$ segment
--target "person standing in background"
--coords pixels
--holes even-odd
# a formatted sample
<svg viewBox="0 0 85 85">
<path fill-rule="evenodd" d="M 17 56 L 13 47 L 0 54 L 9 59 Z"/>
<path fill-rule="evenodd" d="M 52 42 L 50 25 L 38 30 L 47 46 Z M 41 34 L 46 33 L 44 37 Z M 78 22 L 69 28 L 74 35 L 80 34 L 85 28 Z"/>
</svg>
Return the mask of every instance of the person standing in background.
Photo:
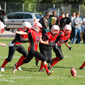
<svg viewBox="0 0 85 85">
<path fill-rule="evenodd" d="M 48 21 L 49 15 L 49 13 L 46 13 L 44 17 L 41 18 L 39 22 L 40 22 L 43 28 L 42 29 L 42 38 L 43 38 L 46 32 L 49 31 Z"/>
<path fill-rule="evenodd" d="M 81 33 L 81 28 L 82 24 L 82 20 L 79 16 L 81 15 L 78 13 L 76 13 L 76 19 L 75 17 L 74 22 L 75 32 L 73 40 L 73 44 L 77 43 L 76 42 L 76 37 L 78 33 L 78 43 L 82 43 L 80 42 L 81 40 L 80 41 Z"/>
<path fill-rule="evenodd" d="M 59 25 L 59 19 L 57 15 L 56 16 L 56 11 L 51 12 L 54 14 L 50 15 L 50 19 L 51 23 L 50 22 L 50 27 L 52 27 L 52 25 Z"/>
<path fill-rule="evenodd" d="M 75 31 L 74 33 L 75 28 L 74 25 L 74 20 L 76 16 L 76 13 L 74 11 L 71 18 L 71 21 L 72 31 L 70 39 L 71 40 L 71 44 L 73 44 L 73 39 Z"/>
<path fill-rule="evenodd" d="M 63 17 L 61 18 L 60 19 L 60 30 L 64 31 L 63 30 L 64 24 L 65 15 L 63 11 L 61 15 Z"/>
</svg>

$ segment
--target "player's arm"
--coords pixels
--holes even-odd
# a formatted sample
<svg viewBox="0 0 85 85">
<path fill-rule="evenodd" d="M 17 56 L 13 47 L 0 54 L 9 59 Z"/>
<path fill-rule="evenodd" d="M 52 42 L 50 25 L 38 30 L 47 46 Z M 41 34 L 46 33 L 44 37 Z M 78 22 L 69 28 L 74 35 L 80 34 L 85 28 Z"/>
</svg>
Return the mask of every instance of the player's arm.
<svg viewBox="0 0 85 85">
<path fill-rule="evenodd" d="M 69 49 L 70 50 L 72 50 L 72 47 L 69 46 L 68 41 L 66 41 L 65 44 Z"/>
<path fill-rule="evenodd" d="M 47 45 L 49 45 L 49 44 L 48 40 L 43 41 L 41 37 L 40 39 L 40 43 Z"/>
<path fill-rule="evenodd" d="M 28 33 L 26 32 L 16 31 L 16 34 L 24 35 L 28 35 Z"/>
<path fill-rule="evenodd" d="M 0 43 L 1 46 L 5 47 L 7 45 L 4 43 Z"/>
</svg>

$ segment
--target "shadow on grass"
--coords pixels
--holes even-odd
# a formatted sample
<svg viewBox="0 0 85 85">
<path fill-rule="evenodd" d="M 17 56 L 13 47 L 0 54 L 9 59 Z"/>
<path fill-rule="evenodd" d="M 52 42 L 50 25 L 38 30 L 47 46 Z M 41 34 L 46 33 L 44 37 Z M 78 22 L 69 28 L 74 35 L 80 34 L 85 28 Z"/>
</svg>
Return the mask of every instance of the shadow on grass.
<svg viewBox="0 0 85 85">
<path fill-rule="evenodd" d="M 57 68 L 68 69 L 74 68 L 78 70 L 79 70 L 78 66 L 77 68 L 73 67 L 69 67 L 61 66 L 55 66 L 51 68 Z"/>
</svg>

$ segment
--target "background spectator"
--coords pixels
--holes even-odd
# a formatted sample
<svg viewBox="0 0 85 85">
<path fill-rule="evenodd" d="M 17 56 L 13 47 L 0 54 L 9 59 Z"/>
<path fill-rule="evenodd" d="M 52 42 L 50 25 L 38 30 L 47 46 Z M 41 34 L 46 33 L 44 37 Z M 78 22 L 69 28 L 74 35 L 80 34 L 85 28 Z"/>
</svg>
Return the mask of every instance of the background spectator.
<svg viewBox="0 0 85 85">
<path fill-rule="evenodd" d="M 71 18 L 69 16 L 68 12 L 65 13 L 64 25 L 65 27 L 66 24 L 71 25 Z"/>
<path fill-rule="evenodd" d="M 82 19 L 79 17 L 80 15 L 78 12 L 76 15 L 76 19 L 75 17 L 74 22 L 75 32 L 73 40 L 73 44 L 77 43 L 76 42 L 76 37 L 78 33 L 78 43 L 80 43 L 81 30 L 82 23 Z"/>
<path fill-rule="evenodd" d="M 48 24 L 49 26 L 48 21 L 49 15 L 48 11 L 45 15 L 45 16 L 42 17 L 39 22 L 41 23 L 43 27 L 42 30 L 42 39 L 43 37 L 48 30 L 49 32 L 49 28 Z"/>
<path fill-rule="evenodd" d="M 85 42 L 85 17 L 83 20 L 82 30 L 81 34 L 83 41 L 84 44 Z"/>
<path fill-rule="evenodd" d="M 76 13 L 74 11 L 71 17 L 71 21 L 72 31 L 70 39 L 71 40 L 71 44 L 73 44 L 73 40 L 74 34 L 75 33 L 74 30 L 75 29 L 74 24 L 74 20 L 76 16 Z"/>
<path fill-rule="evenodd" d="M 59 25 L 59 19 L 57 15 L 56 16 L 56 11 L 51 12 L 54 14 L 50 15 L 50 19 L 51 23 L 50 26 L 51 24 L 50 28 L 52 25 Z"/>
<path fill-rule="evenodd" d="M 65 15 L 64 12 L 60 15 L 63 16 L 59 18 L 60 20 L 60 30 L 63 30 L 64 24 Z"/>
</svg>

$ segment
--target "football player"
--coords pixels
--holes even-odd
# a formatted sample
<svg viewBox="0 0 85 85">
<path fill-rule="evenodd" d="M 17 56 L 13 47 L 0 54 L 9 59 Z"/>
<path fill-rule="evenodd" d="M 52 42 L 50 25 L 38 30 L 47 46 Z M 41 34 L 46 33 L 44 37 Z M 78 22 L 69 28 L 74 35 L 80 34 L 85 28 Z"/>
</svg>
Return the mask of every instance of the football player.
<svg viewBox="0 0 85 85">
<path fill-rule="evenodd" d="M 0 33 L 3 34 L 5 25 L 4 25 L 3 21 L 2 23 L 0 19 Z M 0 45 L 4 47 L 5 46 L 7 45 L 4 43 L 0 43 Z"/>
<path fill-rule="evenodd" d="M 26 31 L 26 30 L 31 28 L 32 27 L 30 23 L 29 22 L 25 22 L 21 25 L 24 27 L 17 30 L 19 31 L 16 31 L 15 39 L 8 44 L 9 46 L 9 51 L 8 56 L 4 61 L 2 65 L 0 70 L 3 72 L 6 71 L 4 69 L 8 62 L 12 62 L 11 61 L 16 50 L 20 53 L 23 54 L 23 55 L 19 61 L 28 56 L 26 55 L 28 54 L 25 49 L 22 45 L 21 41 L 22 42 L 25 43 L 23 42 L 28 42 L 28 40 L 23 40 L 25 39 L 29 36 L 25 35 L 19 35 L 18 32 L 22 33 L 22 32 Z M 18 69 L 21 71 L 21 68 Z"/>
<path fill-rule="evenodd" d="M 64 58 L 61 50 L 61 46 L 65 41 L 66 46 L 70 49 L 68 50 L 71 50 L 71 46 L 70 48 L 67 42 L 68 38 L 69 39 L 71 32 L 71 26 L 70 25 L 66 25 L 64 29 L 64 33 L 63 31 L 59 31 L 59 35 L 57 32 L 57 36 L 55 41 L 54 42 L 53 47 L 53 51 L 54 51 L 56 55 L 55 59 L 54 57 L 50 63 L 52 64 L 49 66 L 49 69 L 51 69 L 51 67 L 52 67 L 57 63 Z M 43 69 L 43 64 L 41 62 L 41 66 L 39 71 L 42 71 Z M 52 53 L 50 51 L 47 55 L 52 56 L 48 54 Z M 50 59 L 51 59 L 51 58 L 50 57 Z"/>
<path fill-rule="evenodd" d="M 37 51 L 38 49 L 38 43 L 40 42 L 44 44 L 49 44 L 49 43 L 42 40 L 42 33 L 40 32 L 40 28 L 42 28 L 42 25 L 39 23 L 34 23 L 32 30 L 31 28 L 27 33 L 28 35 L 28 39 L 30 44 L 28 48 L 28 52 L 29 52 L 26 58 L 27 59 L 25 59 L 17 64 L 13 71 L 14 74 L 15 72 L 19 66 L 20 66 L 31 61 L 33 58 L 34 57 L 35 57 L 43 61 L 43 64 L 45 69 L 48 76 L 52 74 L 53 72 L 54 71 L 49 71 L 47 65 L 46 60 L 42 54 Z"/>
<path fill-rule="evenodd" d="M 44 38 L 43 39 L 44 41 L 48 41 L 51 45 L 52 42 L 53 44 L 59 34 L 60 30 L 58 25 L 54 25 L 51 27 L 51 31 L 45 34 Z M 52 55 L 52 50 L 51 52 L 52 47 L 49 45 L 43 45 L 41 42 L 39 45 L 40 51 L 45 57 L 48 63 L 51 63 Z M 40 70 L 38 71 L 42 72 L 43 70 L 42 71 L 43 67 L 43 63 L 41 62 Z M 37 60 L 38 60 L 38 59 L 37 58 Z"/>
<path fill-rule="evenodd" d="M 62 53 L 61 46 L 64 42 L 65 44 L 69 49 L 70 51 L 71 49 L 71 48 L 68 43 L 68 39 L 70 38 L 71 31 L 72 29 L 70 25 L 65 25 L 64 29 L 64 33 L 63 31 L 60 31 L 60 35 L 56 38 L 59 39 L 56 44 L 56 40 L 54 46 L 53 45 L 53 49 L 56 55 L 56 57 L 52 59 L 51 67 L 52 67 L 65 57 L 63 55 Z"/>
</svg>

